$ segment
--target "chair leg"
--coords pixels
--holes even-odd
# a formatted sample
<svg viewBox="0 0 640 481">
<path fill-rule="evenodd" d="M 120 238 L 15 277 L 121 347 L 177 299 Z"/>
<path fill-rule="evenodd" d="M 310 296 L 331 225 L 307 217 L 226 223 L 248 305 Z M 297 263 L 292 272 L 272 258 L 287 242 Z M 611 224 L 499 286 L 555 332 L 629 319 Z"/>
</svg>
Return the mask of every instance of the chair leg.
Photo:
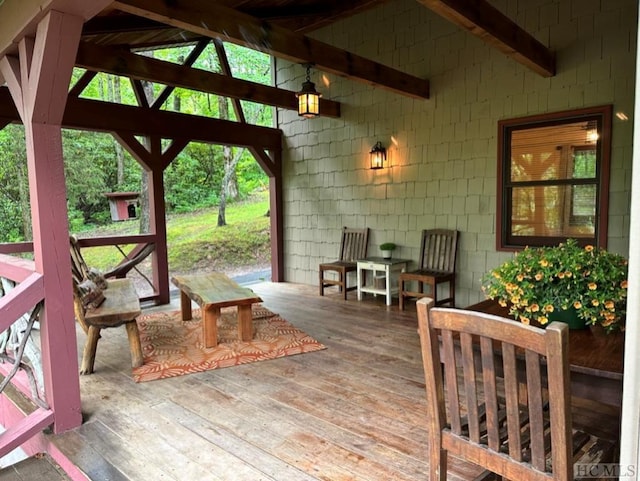
<svg viewBox="0 0 640 481">
<path fill-rule="evenodd" d="M 322 296 L 324 295 L 324 278 L 323 274 L 324 272 L 321 268 L 319 271 L 319 295 Z"/>
<path fill-rule="evenodd" d="M 402 311 L 404 310 L 404 290 L 405 282 L 403 279 L 399 279 L 399 310 Z"/>
<path fill-rule="evenodd" d="M 129 343 L 131 353 L 131 357 L 132 367 L 137 367 L 142 366 L 143 362 L 143 356 L 142 351 L 137 324 L 135 320 L 126 323 L 126 327 Z"/>
<path fill-rule="evenodd" d="M 93 373 L 98 340 L 100 336 L 100 328 L 90 325 L 88 329 L 88 336 L 84 347 L 80 373 L 81 375 Z"/>
<path fill-rule="evenodd" d="M 450 301 L 450 307 L 455 307 L 455 284 L 453 281 L 449 281 L 449 288 L 450 294 L 449 296 L 451 300 Z"/>
<path fill-rule="evenodd" d="M 340 289 L 343 294 L 343 299 L 347 301 L 347 295 L 346 276 L 347 276 L 346 272 L 340 272 Z"/>
</svg>

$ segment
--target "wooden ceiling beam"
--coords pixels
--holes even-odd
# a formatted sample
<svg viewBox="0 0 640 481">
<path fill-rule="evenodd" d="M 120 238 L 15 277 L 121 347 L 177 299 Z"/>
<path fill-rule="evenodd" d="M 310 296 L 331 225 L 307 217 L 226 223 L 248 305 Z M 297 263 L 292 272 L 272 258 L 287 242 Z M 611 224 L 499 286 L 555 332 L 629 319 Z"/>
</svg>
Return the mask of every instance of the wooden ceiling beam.
<svg viewBox="0 0 640 481">
<path fill-rule="evenodd" d="M 81 130 L 107 132 L 122 132 L 143 136 L 157 136 L 170 139 L 182 139 L 227 145 L 262 148 L 269 150 L 282 150 L 282 132 L 277 129 L 167 111 L 161 111 L 107 102 L 73 98 L 68 98 L 62 122 L 62 127 Z M 7 87 L 0 87 L 0 121 L 20 122 L 20 118 Z"/>
<path fill-rule="evenodd" d="M 414 98 L 425 99 L 429 97 L 429 81 L 413 76 L 330 45 L 275 25 L 207 0 L 173 0 L 169 2 L 159 2 L 155 0 L 118 0 L 113 3 L 113 7 L 128 13 L 141 16 L 201 35 L 213 38 L 219 38 L 298 63 L 312 63 L 317 68 L 337 75 L 373 85 Z"/>
<path fill-rule="evenodd" d="M 206 71 L 135 54 L 122 49 L 94 45 L 81 42 L 78 51 L 76 62 L 76 66 L 95 71 L 100 71 L 122 76 L 205 92 L 274 106 L 290 110 L 297 110 L 297 99 L 294 92 Z M 321 98 L 320 109 L 323 116 L 340 118 L 340 103 Z"/>
<path fill-rule="evenodd" d="M 527 32 L 485 0 L 417 0 L 423 5 L 453 23 L 465 29 L 523 65 L 544 77 L 551 77 L 555 75 L 556 67 L 555 54 L 549 49 Z"/>
<path fill-rule="evenodd" d="M 50 11 L 56 11 L 73 15 L 86 19 L 91 18 L 101 11 L 109 4 L 111 0 L 1 0 L 2 12 L 0 16 L 0 57 L 7 53 L 15 53 L 20 39 L 25 36 L 34 36 L 38 22 Z"/>
</svg>

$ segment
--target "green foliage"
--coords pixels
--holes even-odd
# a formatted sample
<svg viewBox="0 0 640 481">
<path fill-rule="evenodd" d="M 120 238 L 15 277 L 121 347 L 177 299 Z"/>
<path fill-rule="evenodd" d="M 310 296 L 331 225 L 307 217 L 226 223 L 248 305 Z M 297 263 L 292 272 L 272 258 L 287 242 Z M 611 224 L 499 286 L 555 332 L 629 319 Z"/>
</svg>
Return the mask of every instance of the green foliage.
<svg viewBox="0 0 640 481">
<path fill-rule="evenodd" d="M 221 154 L 219 146 L 195 143 L 190 143 L 187 147 L 169 166 L 165 171 L 164 177 L 165 185 L 165 198 L 168 212 L 188 212 L 196 209 L 213 206 L 217 203 L 217 195 L 222 180 L 223 170 Z"/>
<path fill-rule="evenodd" d="M 268 187 L 269 181 L 268 177 L 249 152 L 245 151 L 237 165 L 238 179 L 238 185 L 241 198 L 245 198 L 253 192 L 263 190 Z"/>
<path fill-rule="evenodd" d="M 26 239 L 26 228 L 23 224 L 22 209 L 29 209 L 27 164 L 25 147 L 24 130 L 22 126 L 14 125 L 9 125 L 0 131 L 0 152 L 2 156 L 0 162 L 0 242 L 18 242 Z"/>
<path fill-rule="evenodd" d="M 63 143 L 70 229 L 75 232 L 111 223 L 108 200 L 104 193 L 120 191 L 140 191 L 143 170 L 128 153 L 124 150 L 124 179 L 119 183 L 117 161 L 123 150 L 109 134 L 63 130 Z M 221 146 L 191 143 L 172 163 L 164 173 L 167 212 L 188 212 L 213 206 L 218 203 L 224 174 L 224 159 Z M 23 126 L 9 125 L 0 131 L 0 242 L 14 242 L 30 238 L 29 194 L 26 157 Z M 265 84 L 271 84 L 269 55 L 231 44 L 225 44 L 229 64 L 235 77 Z M 82 93 L 82 98 L 119 102 L 128 105 L 138 105 L 130 80 L 99 72 Z M 216 95 L 176 88 L 161 108 L 212 117 L 220 117 L 220 104 Z M 263 190 L 268 183 L 268 178 L 250 154 L 245 150 L 235 170 L 240 198 L 245 198 L 257 190 Z M 262 125 L 272 125 L 273 107 L 242 101 L 247 122 Z M 181 65 L 194 46 L 163 49 L 139 53 Z M 195 62 L 194 68 L 221 73 L 220 63 L 214 46 L 210 43 Z M 72 74 L 72 85 L 87 72 L 83 69 L 75 68 Z M 157 84 L 149 84 L 155 98 L 165 86 Z M 236 121 L 234 109 L 228 108 L 230 119 Z"/>
<path fill-rule="evenodd" d="M 623 328 L 626 315 L 627 277 L 627 261 L 623 257 L 589 245 L 583 248 L 578 245 L 575 239 L 570 239 L 566 242 L 555 247 L 526 248 L 511 259 L 487 274 L 483 280 L 483 290 L 490 299 L 498 299 L 501 305 L 510 307 L 510 314 L 528 324 L 532 319 L 545 326 L 549 321 L 549 314 L 557 310 L 566 310 L 572 307 L 576 309 L 578 316 L 590 324 L 600 324 L 608 331 Z"/>
</svg>

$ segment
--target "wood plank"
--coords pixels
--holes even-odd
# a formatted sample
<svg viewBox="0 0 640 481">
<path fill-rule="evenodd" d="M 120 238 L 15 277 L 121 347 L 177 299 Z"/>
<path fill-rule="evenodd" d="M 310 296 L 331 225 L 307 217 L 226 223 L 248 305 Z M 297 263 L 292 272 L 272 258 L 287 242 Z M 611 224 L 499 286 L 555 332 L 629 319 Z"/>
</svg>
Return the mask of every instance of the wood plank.
<svg viewBox="0 0 640 481">
<path fill-rule="evenodd" d="M 30 457 L 10 466 L 0 469 L 0 481 L 33 480 L 60 481 L 71 481 L 71 479 L 53 459 L 47 454 L 42 454 L 35 457 Z"/>
<path fill-rule="evenodd" d="M 109 132 L 125 132 L 135 135 L 153 135 L 165 138 L 186 138 L 196 141 L 262 148 L 269 150 L 281 150 L 282 132 L 277 129 L 252 125 L 217 119 L 174 112 L 145 109 L 138 107 L 84 99 L 68 98 L 62 122 L 62 127 L 83 130 Z M 20 119 L 7 88 L 0 86 L 0 117 L 16 122 Z"/>
<path fill-rule="evenodd" d="M 263 300 L 254 293 L 251 289 L 239 286 L 236 282 L 231 280 L 223 273 L 215 272 L 201 275 L 195 275 L 173 276 L 172 281 L 181 291 L 186 293 L 190 298 L 202 306 L 214 305 L 217 307 L 224 307 L 261 302 Z"/>
<path fill-rule="evenodd" d="M 229 41 L 299 63 L 313 63 L 316 68 L 350 79 L 378 86 L 400 94 L 419 99 L 429 99 L 429 82 L 322 42 L 220 5 L 204 0 L 175 0 L 169 3 L 160 4 L 153 0 L 122 0 L 114 2 L 115 7 L 125 12 L 151 19 L 211 38 L 221 37 Z"/>
<path fill-rule="evenodd" d="M 429 434 L 422 415 L 427 405 L 414 306 L 400 313 L 397 306 L 385 307 L 383 297 L 343 301 L 341 295 L 318 297 L 317 287 L 282 283 L 262 283 L 251 286 L 267 307 L 327 346 L 327 350 L 140 384 L 132 382 L 130 360 L 121 353 L 128 348 L 125 329 L 104 329 L 96 374 L 81 377 L 84 426 L 53 440 L 58 448 L 83 467 L 95 461 L 91 479 L 106 479 L 113 469 L 131 479 L 151 479 L 146 467 L 151 466 L 153 474 L 173 480 L 176 465 L 190 473 L 215 472 L 224 459 L 224 472 L 258 473 L 245 479 L 304 481 L 335 479 L 373 481 L 401 480 L 422 481 L 428 471 L 427 454 Z M 603 431 L 616 433 L 619 413 L 592 403 L 578 405 L 581 421 L 599 420 Z M 449 478 L 461 481 L 472 480 L 481 472 L 476 466 L 451 458 Z M 152 310 L 179 310 L 179 298 L 175 295 L 171 305 Z M 78 326 L 78 336 L 85 335 Z"/>
<path fill-rule="evenodd" d="M 85 314 L 85 319 L 88 324 L 104 327 L 111 327 L 125 322 L 136 318 L 141 312 L 139 299 L 133 283 L 130 279 L 116 279 L 108 281 L 108 288 L 104 291 L 105 301 L 98 307 L 94 309 L 88 309 Z"/>
</svg>

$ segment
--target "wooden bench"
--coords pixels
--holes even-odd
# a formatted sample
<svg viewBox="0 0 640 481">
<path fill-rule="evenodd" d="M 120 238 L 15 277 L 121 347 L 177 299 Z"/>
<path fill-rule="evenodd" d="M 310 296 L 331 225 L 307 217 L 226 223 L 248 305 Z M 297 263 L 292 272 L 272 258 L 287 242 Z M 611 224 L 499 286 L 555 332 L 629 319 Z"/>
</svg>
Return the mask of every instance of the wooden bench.
<svg viewBox="0 0 640 481">
<path fill-rule="evenodd" d="M 136 321 L 136 317 L 140 315 L 141 309 L 138 296 L 133 283 L 130 279 L 117 279 L 108 281 L 108 288 L 102 291 L 105 299 L 97 308 L 85 308 L 76 288 L 74 292 L 74 308 L 77 319 L 87 334 L 87 338 L 83 352 L 80 374 L 91 374 L 94 370 L 94 366 L 97 344 L 100 337 L 100 331 L 104 328 L 117 327 L 124 324 L 126 328 L 130 347 L 132 366 L 137 368 L 143 364 L 142 350 Z"/>
<path fill-rule="evenodd" d="M 181 304 L 182 320 L 188 320 L 192 318 L 191 300 L 195 301 L 201 308 L 203 312 L 203 345 L 208 348 L 217 346 L 217 322 L 220 316 L 220 311 L 222 307 L 238 306 L 238 336 L 241 341 L 250 341 L 253 336 L 252 313 L 252 303 L 263 302 L 251 289 L 242 287 L 222 273 L 212 273 L 201 275 L 174 276 L 171 280 L 181 290 Z"/>
</svg>

